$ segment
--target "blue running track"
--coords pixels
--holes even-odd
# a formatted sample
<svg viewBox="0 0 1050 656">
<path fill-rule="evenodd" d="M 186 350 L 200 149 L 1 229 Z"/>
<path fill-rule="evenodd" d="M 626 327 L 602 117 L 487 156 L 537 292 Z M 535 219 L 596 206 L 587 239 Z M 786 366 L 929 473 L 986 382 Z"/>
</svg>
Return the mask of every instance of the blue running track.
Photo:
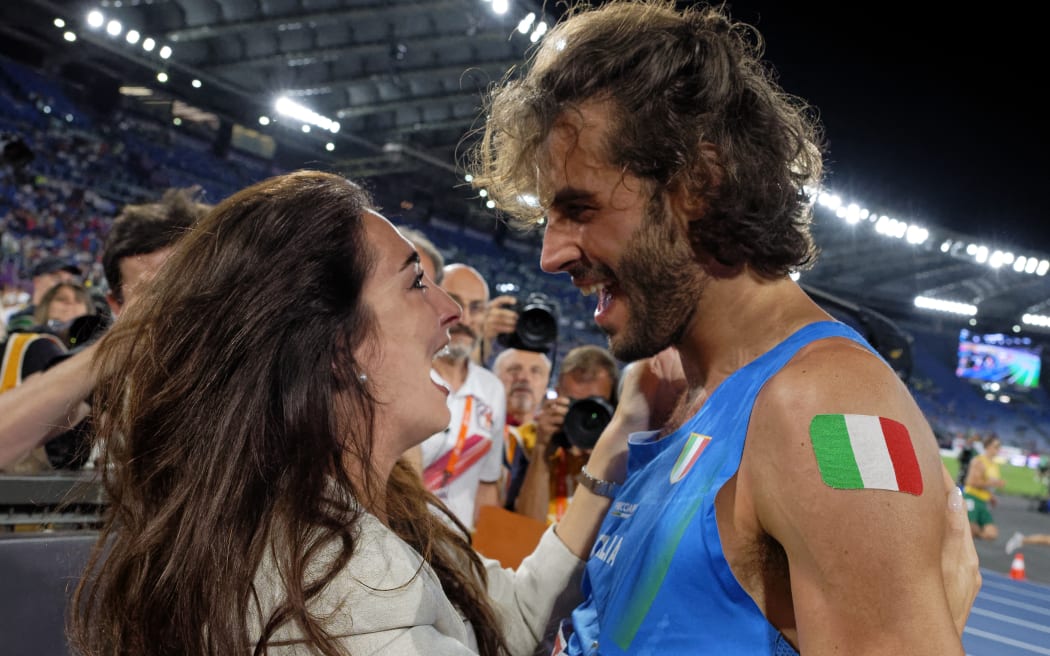
<svg viewBox="0 0 1050 656">
<path fill-rule="evenodd" d="M 968 656 L 1050 656 L 1050 587 L 1034 583 L 1012 580 L 998 572 L 982 569 L 983 585 L 977 597 L 963 636 L 963 645 Z"/>
</svg>

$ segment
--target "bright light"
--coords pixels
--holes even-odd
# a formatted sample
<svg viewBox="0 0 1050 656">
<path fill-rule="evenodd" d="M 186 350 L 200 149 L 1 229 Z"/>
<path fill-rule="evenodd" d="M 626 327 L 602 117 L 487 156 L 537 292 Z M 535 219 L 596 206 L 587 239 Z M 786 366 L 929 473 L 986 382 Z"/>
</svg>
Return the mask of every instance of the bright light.
<svg viewBox="0 0 1050 656">
<path fill-rule="evenodd" d="M 518 196 L 518 201 L 525 205 L 529 207 L 536 208 L 540 208 L 540 203 L 537 197 L 531 194 L 523 194 Z"/>
<path fill-rule="evenodd" d="M 162 83 L 166 83 L 167 82 L 169 78 L 167 74 L 167 73 L 162 71 L 158 73 L 156 77 L 158 81 Z"/>
<path fill-rule="evenodd" d="M 68 42 L 75 42 L 77 38 L 75 33 L 71 31 L 67 31 L 63 34 L 63 38 Z"/>
<path fill-rule="evenodd" d="M 93 10 L 87 14 L 87 22 L 90 27 L 96 29 L 100 28 L 105 21 L 103 14 L 97 10 Z"/>
<path fill-rule="evenodd" d="M 1037 269 L 1039 263 L 1036 258 L 1032 257 L 1033 258 L 1029 258 L 1025 265 L 1025 273 L 1030 274 L 1035 273 Z"/>
<path fill-rule="evenodd" d="M 156 43 L 152 38 L 147 37 L 142 43 L 143 49 L 148 52 L 152 52 L 155 47 Z"/>
<path fill-rule="evenodd" d="M 907 242 L 913 244 L 922 244 L 929 238 L 929 231 L 918 226 L 912 225 L 907 228 L 906 237 Z"/>
<path fill-rule="evenodd" d="M 486 207 L 490 209 L 491 209 L 495 208 L 496 204 L 494 200 L 489 199 L 486 203 Z M 493 2 L 497 1 L 499 0 L 493 0 L 495 1 Z"/>
<path fill-rule="evenodd" d="M 65 27 L 65 21 L 61 18 L 56 17 L 53 22 L 53 23 L 55 27 L 60 29 Z"/>
<path fill-rule="evenodd" d="M 141 36 L 139 32 L 135 30 L 129 30 L 125 37 L 127 42 L 132 45 L 137 44 Z"/>
<path fill-rule="evenodd" d="M 1027 263 L 1027 258 L 1024 256 L 1019 256 L 1015 261 L 1013 265 L 1014 271 L 1019 273 L 1024 271 L 1025 267 Z"/>
<path fill-rule="evenodd" d="M 530 36 L 530 41 L 535 44 L 546 32 L 548 28 L 547 24 L 543 21 L 540 21 L 535 28 Z"/>
<path fill-rule="evenodd" d="M 1050 262 L 1044 259 L 1045 260 L 1040 260 L 1036 270 L 1036 274 L 1040 276 L 1045 276 L 1048 270 L 1050 270 Z"/>
<path fill-rule="evenodd" d="M 172 50 L 170 46 L 165 45 L 161 47 L 158 53 L 161 58 L 166 59 L 170 58 L 172 54 Z"/>
<path fill-rule="evenodd" d="M 1015 255 L 1011 252 L 1004 252 L 1002 257 L 1003 265 L 1011 265 L 1015 260 Z"/>
<path fill-rule="evenodd" d="M 48 114 L 49 114 L 53 111 L 49 105 L 45 105 L 42 109 L 43 113 Z"/>
<path fill-rule="evenodd" d="M 335 144 L 331 142 L 327 142 L 329 143 L 326 143 L 325 147 L 328 152 L 332 152 L 335 148 Z"/>
<path fill-rule="evenodd" d="M 182 123 L 182 119 L 179 117 L 175 117 L 173 120 L 173 124 L 179 127 Z"/>
<path fill-rule="evenodd" d="M 468 173 L 464 177 L 465 181 L 469 183 L 470 182 L 472 182 L 474 178 L 473 175 Z"/>
<path fill-rule="evenodd" d="M 123 26 L 118 20 L 114 19 L 109 21 L 107 25 L 106 30 L 109 35 L 113 37 L 119 36 L 123 30 Z"/>
<path fill-rule="evenodd" d="M 518 23 L 517 30 L 522 34 L 527 34 L 531 28 L 535 20 L 536 16 L 535 12 L 530 12 Z"/>
<path fill-rule="evenodd" d="M 197 88 L 201 88 L 202 84 L 200 80 L 198 79 L 193 79 L 191 82 L 192 87 Z"/>
<path fill-rule="evenodd" d="M 258 120 L 259 124 L 264 126 L 269 125 L 271 121 L 270 120 L 268 116 L 262 115 L 264 116 L 260 116 Z"/>
<path fill-rule="evenodd" d="M 914 305 L 919 308 L 966 316 L 972 316 L 977 314 L 977 307 L 972 304 L 920 296 L 916 296 L 914 300 Z"/>
<path fill-rule="evenodd" d="M 951 240 L 946 240 L 941 244 L 940 251 L 943 253 L 947 253 L 950 249 L 952 245 Z"/>
<path fill-rule="evenodd" d="M 985 246 L 978 246 L 976 253 L 975 258 L 977 262 L 982 264 L 988 261 L 989 255 L 989 249 Z"/>
<path fill-rule="evenodd" d="M 275 108 L 278 113 L 289 116 L 303 123 L 311 124 L 320 128 L 334 133 L 338 132 L 340 127 L 338 123 L 309 109 L 304 106 L 299 104 L 284 96 L 280 96 L 275 103 Z"/>
<path fill-rule="evenodd" d="M 479 196 L 483 197 L 487 197 L 488 193 L 487 189 L 482 188 L 479 192 Z"/>
<path fill-rule="evenodd" d="M 845 209 L 845 220 L 850 224 L 857 224 L 861 219 L 861 208 L 855 203 L 850 203 Z"/>
<path fill-rule="evenodd" d="M 1018 325 L 1013 325 L 1012 327 L 1012 331 L 1015 333 L 1020 333 L 1021 331 L 1021 327 Z"/>
<path fill-rule="evenodd" d="M 1006 395 L 1000 395 L 998 399 L 1001 403 L 1007 404 L 1010 403 L 1010 397 Z"/>
<path fill-rule="evenodd" d="M 498 15 L 505 15 L 509 8 L 509 4 L 508 0 L 492 0 L 492 5 L 494 13 Z"/>
<path fill-rule="evenodd" d="M 988 263 L 991 268 L 996 269 L 1000 268 L 1004 264 L 1003 257 L 1003 251 L 995 250 L 989 259 Z"/>
<path fill-rule="evenodd" d="M 301 127 L 303 133 L 308 133 L 312 130 L 311 129 L 310 125 L 303 124 Z"/>
<path fill-rule="evenodd" d="M 800 278 L 801 277 L 801 273 L 797 271 L 794 271 L 789 273 L 789 278 L 793 281 L 797 282 Z"/>
<path fill-rule="evenodd" d="M 978 248 L 976 244 L 971 243 L 967 245 L 966 250 L 966 254 L 970 256 L 974 256 L 977 254 Z"/>
<path fill-rule="evenodd" d="M 1024 314 L 1022 318 L 1022 323 L 1029 325 L 1033 325 L 1041 327 L 1050 327 L 1050 316 L 1034 314 Z"/>
</svg>

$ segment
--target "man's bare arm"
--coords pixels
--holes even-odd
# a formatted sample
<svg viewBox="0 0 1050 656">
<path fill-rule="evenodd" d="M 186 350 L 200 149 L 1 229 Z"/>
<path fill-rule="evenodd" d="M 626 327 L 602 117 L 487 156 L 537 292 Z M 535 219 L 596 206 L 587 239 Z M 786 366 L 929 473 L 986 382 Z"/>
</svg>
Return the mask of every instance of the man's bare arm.
<svg viewBox="0 0 1050 656">
<path fill-rule="evenodd" d="M 941 563 L 942 546 L 947 532 L 946 494 L 936 442 L 922 415 L 896 376 L 871 354 L 854 346 L 828 341 L 809 347 L 769 383 L 756 404 L 748 437 L 751 460 L 744 483 L 754 492 L 755 512 L 762 529 L 782 545 L 789 561 L 790 587 L 800 651 L 807 654 L 964 654 L 947 599 Z M 881 489 L 838 489 L 823 481 L 810 436 L 811 419 L 817 414 L 851 414 L 890 418 L 903 424 L 908 430 L 924 485 L 921 495 Z"/>
<path fill-rule="evenodd" d="M 0 467 L 8 466 L 50 438 L 72 428 L 86 416 L 88 409 L 85 401 L 96 384 L 93 362 L 95 345 L 77 353 L 50 369 L 26 378 L 22 384 L 0 395 Z"/>
</svg>

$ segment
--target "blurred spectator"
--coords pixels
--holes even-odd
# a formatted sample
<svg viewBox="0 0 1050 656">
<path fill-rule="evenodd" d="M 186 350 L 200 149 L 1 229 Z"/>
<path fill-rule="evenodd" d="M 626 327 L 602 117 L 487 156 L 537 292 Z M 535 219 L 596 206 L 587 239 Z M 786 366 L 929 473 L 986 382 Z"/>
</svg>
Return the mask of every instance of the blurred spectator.
<svg viewBox="0 0 1050 656">
<path fill-rule="evenodd" d="M 34 323 L 38 326 L 69 325 L 76 318 L 94 313 L 94 304 L 90 295 L 86 288 L 76 282 L 60 282 L 45 293 L 37 305 L 33 317 Z"/>
<path fill-rule="evenodd" d="M 68 282 L 77 282 L 82 272 L 79 267 L 59 257 L 50 256 L 41 260 L 33 267 L 31 275 L 33 288 L 31 302 L 23 309 L 12 314 L 8 321 L 8 330 L 24 329 L 44 323 L 35 320 L 34 316 L 38 305 L 43 301 L 45 295 L 59 283 Z"/>
<path fill-rule="evenodd" d="M 95 384 L 94 355 L 95 345 L 84 348 L 39 374 L 27 378 L 24 383 L 0 395 L 0 468 L 9 466 L 40 445 L 58 436 L 78 443 L 63 450 L 84 456 L 82 446 L 83 427 L 76 429 L 89 415 L 90 408 L 86 402 Z M 116 315 L 142 292 L 144 283 L 152 278 L 174 248 L 175 243 L 210 207 L 195 201 L 196 190 L 168 190 L 158 203 L 127 206 L 115 222 L 106 243 L 104 263 L 110 291 L 107 299 Z M 75 435 L 63 435 L 68 431 Z"/>
<path fill-rule="evenodd" d="M 398 227 L 399 231 L 411 242 L 419 254 L 422 267 L 427 276 L 438 285 L 442 285 L 444 274 L 444 257 L 429 238 L 419 230 L 408 227 Z"/>
<path fill-rule="evenodd" d="M 528 464 L 528 455 L 534 446 L 536 439 L 535 415 L 545 397 L 551 371 L 551 362 L 544 353 L 508 348 L 498 354 L 492 369 L 505 387 L 507 408 L 505 438 L 503 446 L 504 486 L 504 506 L 512 511 Z"/>
<path fill-rule="evenodd" d="M 564 423 L 571 403 L 594 397 L 602 399 L 610 406 L 615 405 L 615 393 L 619 373 L 616 361 L 606 349 L 592 345 L 585 345 L 571 350 L 562 362 L 556 385 L 557 398 L 544 399 L 535 423 L 535 442 L 531 450 L 516 499 L 508 499 L 509 508 L 538 520 L 556 523 L 563 515 L 576 488 L 577 478 L 590 453 L 589 445 L 580 444 L 577 437 L 566 435 Z M 604 427 L 593 426 L 594 440 Z"/>
<path fill-rule="evenodd" d="M 448 507 L 469 530 L 473 529 L 477 511 L 483 505 L 499 505 L 498 485 L 502 466 L 502 448 L 506 410 L 504 388 L 495 375 L 471 361 L 471 354 L 477 346 L 478 334 L 472 326 L 478 326 L 487 293 L 487 284 L 477 271 L 467 265 L 453 264 L 445 267 L 442 288 L 464 308 L 461 320 L 449 329 L 450 346 L 433 361 L 434 376 L 449 389 L 448 404 L 451 416 L 449 427 L 426 440 L 419 449 L 424 481 L 428 488 L 442 498 Z"/>
</svg>

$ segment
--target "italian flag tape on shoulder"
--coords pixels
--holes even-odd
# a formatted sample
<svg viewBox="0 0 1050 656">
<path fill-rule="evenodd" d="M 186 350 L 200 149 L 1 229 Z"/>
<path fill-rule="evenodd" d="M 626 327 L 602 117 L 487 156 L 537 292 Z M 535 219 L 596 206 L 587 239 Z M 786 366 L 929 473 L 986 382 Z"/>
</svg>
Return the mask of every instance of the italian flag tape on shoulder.
<svg viewBox="0 0 1050 656">
<path fill-rule="evenodd" d="M 828 486 L 838 489 L 878 489 L 898 491 L 919 495 L 923 492 L 923 481 L 911 439 L 906 427 L 899 422 L 882 417 L 846 414 L 815 415 L 810 426 L 810 435 L 822 479 Z"/>
</svg>

